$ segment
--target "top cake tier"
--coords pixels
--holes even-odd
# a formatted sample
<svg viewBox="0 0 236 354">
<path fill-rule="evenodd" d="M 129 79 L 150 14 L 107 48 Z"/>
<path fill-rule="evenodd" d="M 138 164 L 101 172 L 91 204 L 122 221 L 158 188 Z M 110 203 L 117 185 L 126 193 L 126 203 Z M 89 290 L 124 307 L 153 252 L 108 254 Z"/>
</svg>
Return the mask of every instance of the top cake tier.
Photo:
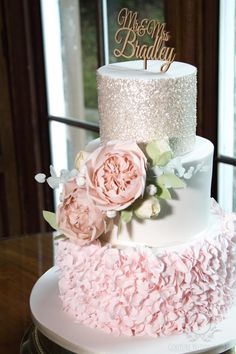
<svg viewBox="0 0 236 354">
<path fill-rule="evenodd" d="M 152 140 L 168 137 L 173 151 L 175 155 L 180 155 L 190 151 L 194 148 L 196 129 L 196 97 L 197 93 L 196 84 L 196 68 L 191 65 L 179 62 L 174 62 L 166 73 L 161 73 L 160 68 L 163 62 L 159 61 L 148 61 L 148 70 L 143 70 L 143 61 L 129 61 L 127 62 L 117 63 L 104 66 L 97 70 L 98 94 L 98 106 L 100 118 L 100 132 L 102 144 L 112 140 L 121 140 L 123 141 L 132 140 L 138 143 L 146 143 Z"/>
</svg>

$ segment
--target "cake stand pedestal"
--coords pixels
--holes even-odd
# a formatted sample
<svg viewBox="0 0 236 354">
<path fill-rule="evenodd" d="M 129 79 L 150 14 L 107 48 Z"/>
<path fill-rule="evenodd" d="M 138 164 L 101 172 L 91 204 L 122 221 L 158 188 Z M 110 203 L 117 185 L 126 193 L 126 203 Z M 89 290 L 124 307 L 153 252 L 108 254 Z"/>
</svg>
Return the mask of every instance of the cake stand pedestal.
<svg viewBox="0 0 236 354">
<path fill-rule="evenodd" d="M 225 353 L 236 344 L 236 330 L 235 325 L 236 311 L 236 307 L 232 308 L 226 319 L 219 324 L 215 324 L 195 333 L 156 338 L 144 337 L 116 337 L 105 333 L 99 330 L 94 330 L 80 324 L 74 322 L 71 316 L 63 312 L 59 295 L 57 280 L 58 282 L 56 267 L 53 267 L 40 278 L 35 285 L 31 293 L 30 302 L 31 311 L 33 320 L 36 327 L 41 334 L 53 342 L 70 352 L 81 354 L 142 354 L 145 352 L 149 354 L 154 354 L 158 353 L 167 354 L 180 354 L 201 353 L 214 354 Z"/>
</svg>

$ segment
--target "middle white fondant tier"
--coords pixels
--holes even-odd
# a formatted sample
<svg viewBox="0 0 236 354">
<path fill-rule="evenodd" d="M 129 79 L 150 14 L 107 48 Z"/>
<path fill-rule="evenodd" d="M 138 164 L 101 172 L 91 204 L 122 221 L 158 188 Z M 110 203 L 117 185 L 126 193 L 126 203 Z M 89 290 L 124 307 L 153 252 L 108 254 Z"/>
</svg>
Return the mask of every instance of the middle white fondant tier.
<svg viewBox="0 0 236 354">
<path fill-rule="evenodd" d="M 197 137 L 193 151 L 181 157 L 181 162 L 187 171 L 192 166 L 194 170 L 191 178 L 186 180 L 186 188 L 172 190 L 172 199 L 167 201 L 161 199 L 161 211 L 156 219 L 142 220 L 133 218 L 131 222 L 127 224 L 122 224 L 121 230 L 118 235 L 118 226 L 114 225 L 111 233 L 104 236 L 104 240 L 116 245 L 122 245 L 141 244 L 150 246 L 161 247 L 170 246 L 187 242 L 197 236 L 207 228 L 209 224 L 210 214 L 210 194 L 212 174 L 213 153 L 214 149 L 213 144 L 205 138 Z"/>
</svg>

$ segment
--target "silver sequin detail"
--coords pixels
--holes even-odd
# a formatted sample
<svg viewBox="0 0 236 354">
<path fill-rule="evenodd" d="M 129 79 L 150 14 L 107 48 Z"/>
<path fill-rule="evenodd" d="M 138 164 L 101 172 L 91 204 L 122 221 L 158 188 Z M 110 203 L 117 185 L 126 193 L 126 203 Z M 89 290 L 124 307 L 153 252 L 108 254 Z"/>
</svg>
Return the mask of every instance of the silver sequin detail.
<svg viewBox="0 0 236 354">
<path fill-rule="evenodd" d="M 183 154 L 192 150 L 195 142 L 196 126 L 196 70 L 188 74 L 172 76 L 158 75 L 154 78 L 144 77 L 136 77 L 135 79 L 131 76 L 125 77 L 119 74 L 119 70 L 115 68 L 115 76 L 98 71 L 97 75 L 98 91 L 98 104 L 100 119 L 100 131 L 102 143 L 112 140 L 132 140 L 138 143 L 146 143 L 154 139 L 159 138 L 168 137 L 173 151 L 175 155 Z"/>
</svg>

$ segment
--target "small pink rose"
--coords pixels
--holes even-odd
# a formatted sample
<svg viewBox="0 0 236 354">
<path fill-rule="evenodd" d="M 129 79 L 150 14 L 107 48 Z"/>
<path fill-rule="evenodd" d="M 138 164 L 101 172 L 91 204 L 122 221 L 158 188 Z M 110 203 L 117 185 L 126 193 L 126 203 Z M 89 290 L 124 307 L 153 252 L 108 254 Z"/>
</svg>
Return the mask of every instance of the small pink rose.
<svg viewBox="0 0 236 354">
<path fill-rule="evenodd" d="M 71 180 L 64 185 L 63 196 L 64 194 L 64 199 L 62 204 L 60 204 L 57 210 L 57 222 L 60 231 L 64 233 L 68 238 L 74 240 L 80 245 L 84 245 L 88 244 L 101 235 L 105 230 L 105 215 L 88 199 L 87 195 L 86 190 L 78 187 L 75 180 Z"/>
<path fill-rule="evenodd" d="M 85 163 L 86 169 L 86 185 L 88 194 L 95 204 L 102 210 L 121 210 L 126 208 L 130 205 L 143 194 L 145 186 L 146 174 L 146 157 L 136 143 L 128 142 L 109 142 L 109 143 L 95 150 L 88 158 Z"/>
</svg>

